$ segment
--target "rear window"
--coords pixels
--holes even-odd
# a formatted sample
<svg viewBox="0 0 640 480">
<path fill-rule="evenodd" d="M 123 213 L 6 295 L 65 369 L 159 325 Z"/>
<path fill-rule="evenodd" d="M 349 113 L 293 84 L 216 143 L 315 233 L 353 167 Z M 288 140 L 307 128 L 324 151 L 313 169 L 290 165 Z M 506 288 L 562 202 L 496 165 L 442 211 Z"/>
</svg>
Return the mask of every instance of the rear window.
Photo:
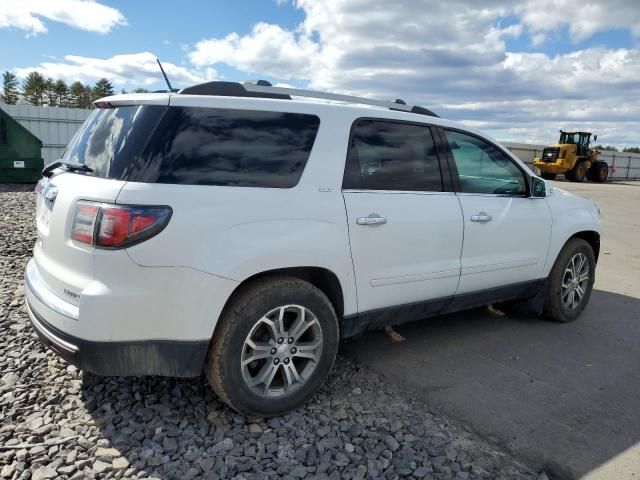
<svg viewBox="0 0 640 480">
<path fill-rule="evenodd" d="M 138 182 L 178 184 L 289 188 L 297 184 L 310 154 L 319 126 L 319 118 L 313 115 L 262 111 L 184 107 L 127 106 L 95 112 L 68 149 L 69 161 L 78 161 L 93 167 L 97 176 Z"/>
<path fill-rule="evenodd" d="M 94 170 L 92 175 L 104 178 L 129 180 L 131 169 L 135 160 L 143 151 L 151 134 L 167 108 L 166 106 L 127 106 L 116 108 L 94 110 L 83 126 L 77 133 L 69 144 L 63 155 L 63 161 L 85 164 Z"/>
</svg>

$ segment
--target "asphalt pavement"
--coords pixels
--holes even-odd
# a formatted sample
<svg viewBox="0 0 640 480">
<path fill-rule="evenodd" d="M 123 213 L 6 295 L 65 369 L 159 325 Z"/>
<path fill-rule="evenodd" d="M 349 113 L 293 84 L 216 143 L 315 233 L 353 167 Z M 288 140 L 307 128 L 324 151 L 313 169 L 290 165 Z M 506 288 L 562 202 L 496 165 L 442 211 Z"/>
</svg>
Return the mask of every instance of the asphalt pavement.
<svg viewBox="0 0 640 480">
<path fill-rule="evenodd" d="M 487 309 L 478 309 L 411 323 L 396 328 L 407 339 L 404 343 L 394 344 L 382 333 L 370 333 L 343 345 L 343 353 L 384 376 L 390 382 L 399 384 L 423 401 L 435 412 L 445 414 L 510 452 L 538 471 L 545 471 L 554 479 L 640 479 L 640 182 L 596 184 L 559 182 L 555 186 L 598 200 L 601 208 L 605 230 L 594 290 L 589 306 L 578 320 L 569 324 L 560 324 L 534 318 L 520 319 L 493 316 Z"/>
</svg>

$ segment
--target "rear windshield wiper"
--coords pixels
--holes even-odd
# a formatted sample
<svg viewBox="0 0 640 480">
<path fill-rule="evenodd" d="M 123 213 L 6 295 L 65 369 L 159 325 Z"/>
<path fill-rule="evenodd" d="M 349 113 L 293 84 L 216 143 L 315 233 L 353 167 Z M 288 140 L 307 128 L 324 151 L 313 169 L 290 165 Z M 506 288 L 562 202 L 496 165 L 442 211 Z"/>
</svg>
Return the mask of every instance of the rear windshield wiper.
<svg viewBox="0 0 640 480">
<path fill-rule="evenodd" d="M 51 163 L 44 168 L 41 174 L 46 177 L 50 177 L 55 169 L 62 167 L 68 171 L 88 172 L 87 173 L 93 172 L 93 169 L 84 164 L 70 162 L 66 162 L 58 160 Z"/>
</svg>

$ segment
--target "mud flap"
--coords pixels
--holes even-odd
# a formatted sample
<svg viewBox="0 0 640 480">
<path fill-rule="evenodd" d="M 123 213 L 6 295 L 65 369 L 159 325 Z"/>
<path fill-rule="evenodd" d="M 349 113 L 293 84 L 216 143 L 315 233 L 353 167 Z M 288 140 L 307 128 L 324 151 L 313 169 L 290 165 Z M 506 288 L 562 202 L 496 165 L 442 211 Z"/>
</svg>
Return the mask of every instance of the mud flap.
<svg viewBox="0 0 640 480">
<path fill-rule="evenodd" d="M 531 297 L 522 299 L 514 300 L 496 304 L 496 307 L 509 315 L 524 317 L 539 317 L 543 314 L 545 293 L 548 287 L 548 280 L 544 280 L 537 289 L 537 292 Z"/>
</svg>

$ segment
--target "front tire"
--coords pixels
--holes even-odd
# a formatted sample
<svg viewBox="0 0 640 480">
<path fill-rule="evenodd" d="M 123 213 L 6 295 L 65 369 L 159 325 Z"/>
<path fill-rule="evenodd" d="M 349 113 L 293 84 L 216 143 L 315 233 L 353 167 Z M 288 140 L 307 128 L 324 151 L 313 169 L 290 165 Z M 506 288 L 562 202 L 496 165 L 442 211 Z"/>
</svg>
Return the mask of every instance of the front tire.
<svg viewBox="0 0 640 480">
<path fill-rule="evenodd" d="M 210 347 L 204 369 L 210 384 L 219 397 L 232 408 L 248 416 L 267 417 L 283 414 L 305 403 L 320 389 L 332 367 L 338 350 L 339 332 L 337 317 L 332 304 L 324 293 L 309 283 L 299 279 L 281 276 L 275 276 L 253 281 L 245 286 L 230 302 L 224 311 Z"/>
<path fill-rule="evenodd" d="M 565 245 L 558 256 L 549 276 L 544 301 L 544 315 L 549 319 L 560 322 L 569 322 L 575 320 L 585 308 L 589 300 L 595 279 L 595 268 L 596 264 L 593 250 L 589 243 L 580 238 L 572 238 Z"/>
</svg>

